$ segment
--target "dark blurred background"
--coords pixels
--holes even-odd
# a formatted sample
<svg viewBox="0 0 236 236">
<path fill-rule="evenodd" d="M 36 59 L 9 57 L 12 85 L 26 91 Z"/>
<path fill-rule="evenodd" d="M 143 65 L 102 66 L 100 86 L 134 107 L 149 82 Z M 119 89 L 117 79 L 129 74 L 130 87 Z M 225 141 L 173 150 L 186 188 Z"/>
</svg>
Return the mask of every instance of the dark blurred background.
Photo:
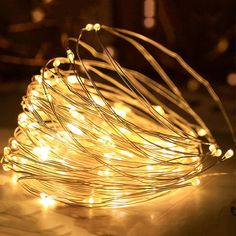
<svg viewBox="0 0 236 236">
<path fill-rule="evenodd" d="M 0 105 L 1 111 L 0 128 L 11 128 L 16 126 L 17 115 L 21 110 L 20 104 L 21 98 L 33 74 L 37 74 L 48 59 L 58 56 L 65 56 L 64 43 L 69 36 L 78 36 L 80 29 L 88 23 L 98 23 L 132 30 L 145 35 L 159 42 L 180 54 L 187 62 L 210 82 L 222 99 L 234 125 L 235 125 L 235 89 L 236 84 L 235 61 L 235 18 L 236 0 L 200 0 L 196 1 L 182 0 L 173 1 L 169 0 L 83 0 L 0 0 L 0 6 Z M 213 104 L 208 102 L 202 94 L 198 84 L 190 78 L 176 82 L 186 90 L 186 95 L 190 101 L 191 105 L 196 107 L 202 114 L 208 117 L 208 121 L 211 125 L 211 116 L 215 119 L 213 123 L 221 122 L 217 107 Z M 130 50 L 124 50 L 125 46 L 122 42 L 110 36 L 105 38 L 105 43 L 114 53 L 115 57 L 128 66 L 144 71 L 148 70 Z M 163 61 L 170 72 L 177 70 L 176 64 L 169 60 Z"/>
</svg>

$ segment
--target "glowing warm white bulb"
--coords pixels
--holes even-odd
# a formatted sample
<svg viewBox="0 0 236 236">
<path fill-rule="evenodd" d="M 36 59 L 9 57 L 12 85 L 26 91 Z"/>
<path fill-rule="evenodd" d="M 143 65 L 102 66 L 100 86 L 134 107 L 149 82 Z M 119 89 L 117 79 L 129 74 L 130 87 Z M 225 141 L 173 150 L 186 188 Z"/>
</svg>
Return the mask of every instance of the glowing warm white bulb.
<svg viewBox="0 0 236 236">
<path fill-rule="evenodd" d="M 110 171 L 108 170 L 100 170 L 99 172 L 98 170 L 98 175 L 103 176 L 111 176 L 112 175 Z"/>
<path fill-rule="evenodd" d="M 43 75 L 44 79 L 50 79 L 53 73 L 51 71 L 47 70 L 43 71 L 42 77 Z M 46 82 L 50 83 L 52 81 L 49 80 Z"/>
<path fill-rule="evenodd" d="M 72 62 L 74 61 L 74 53 L 69 49 L 67 49 L 67 57 L 71 63 Z"/>
<path fill-rule="evenodd" d="M 156 111 L 161 115 L 163 116 L 165 113 L 164 109 L 160 106 L 153 106 Z"/>
<path fill-rule="evenodd" d="M 27 107 L 30 112 L 32 112 L 36 109 L 34 109 L 34 105 L 32 103 L 31 105 L 27 105 L 29 106 Z"/>
<path fill-rule="evenodd" d="M 123 127 L 120 127 L 118 128 L 120 132 L 126 134 L 130 134 L 131 132 L 127 129 Z"/>
<path fill-rule="evenodd" d="M 71 107 L 69 111 L 70 113 L 74 118 L 78 118 L 82 121 L 86 120 L 85 119 L 85 118 L 81 113 L 77 112 L 75 107 Z"/>
<path fill-rule="evenodd" d="M 20 113 L 18 117 L 18 119 L 22 122 L 26 121 L 28 118 L 28 116 L 24 113 Z"/>
<path fill-rule="evenodd" d="M 113 158 L 113 153 L 104 153 L 104 157 L 107 158 Z"/>
<path fill-rule="evenodd" d="M 69 123 L 68 122 L 67 127 L 72 133 L 79 135 L 83 135 L 83 133 L 80 129 L 73 125 Z"/>
<path fill-rule="evenodd" d="M 40 75 L 35 75 L 36 82 L 37 81 L 40 85 L 42 82 L 42 76 Z"/>
<path fill-rule="evenodd" d="M 105 104 L 103 100 L 102 101 L 102 97 L 101 99 L 100 97 L 96 95 L 92 95 L 92 98 L 95 103 L 100 106 L 104 106 Z"/>
<path fill-rule="evenodd" d="M 205 129 L 202 128 L 197 131 L 197 132 L 199 136 L 205 136 L 207 133 Z"/>
<path fill-rule="evenodd" d="M 95 31 L 101 30 L 99 29 L 101 28 L 100 24 L 96 23 L 93 27 Z"/>
<path fill-rule="evenodd" d="M 3 164 L 2 167 L 4 171 L 10 171 L 11 169 L 10 165 L 6 164 Z"/>
<path fill-rule="evenodd" d="M 25 158 L 21 158 L 21 163 L 23 164 L 27 164 L 27 160 Z"/>
<path fill-rule="evenodd" d="M 8 147 L 4 147 L 3 152 L 4 156 L 8 156 L 10 153 L 11 149 Z"/>
<path fill-rule="evenodd" d="M 212 144 L 209 146 L 209 149 L 212 153 L 216 151 L 216 145 Z"/>
<path fill-rule="evenodd" d="M 110 136 L 100 136 L 102 137 L 98 138 L 98 141 L 102 143 L 111 142 L 112 140 Z"/>
<path fill-rule="evenodd" d="M 51 148 L 47 147 L 41 146 L 43 147 L 36 147 L 33 149 L 33 153 L 39 157 L 42 161 L 46 161 L 48 158 L 48 156 L 50 149 Z"/>
<path fill-rule="evenodd" d="M 214 154 L 217 158 L 218 157 L 222 155 L 222 150 L 221 149 L 217 149 Z"/>
<path fill-rule="evenodd" d="M 199 159 L 199 157 L 197 156 L 193 157 L 192 158 L 193 161 L 198 161 Z"/>
<path fill-rule="evenodd" d="M 18 124 L 22 127 L 26 127 L 27 125 L 28 116 L 24 113 L 20 113 L 22 114 L 19 114 L 18 119 Z"/>
<path fill-rule="evenodd" d="M 18 144 L 17 140 L 13 139 L 11 142 L 11 148 L 15 150 L 17 150 L 18 146 Z"/>
<path fill-rule="evenodd" d="M 43 206 L 46 207 L 54 206 L 55 205 L 55 201 L 53 197 L 54 196 L 48 196 L 48 195 L 44 193 L 40 193 L 40 201 Z"/>
<path fill-rule="evenodd" d="M 90 205 L 89 204 L 90 208 L 93 204 L 100 203 L 101 203 L 101 199 L 97 197 L 90 197 L 83 200 L 84 203 L 89 203 Z"/>
<path fill-rule="evenodd" d="M 180 172 L 181 170 L 181 168 L 175 168 L 177 169 L 173 169 L 172 172 Z"/>
<path fill-rule="evenodd" d="M 12 179 L 12 183 L 15 184 L 18 182 L 18 178 L 17 174 L 13 174 Z"/>
<path fill-rule="evenodd" d="M 224 157 L 225 155 L 225 159 L 231 158 L 234 154 L 234 151 L 231 149 L 230 149 L 225 153 Z"/>
<path fill-rule="evenodd" d="M 87 24 L 85 28 L 85 30 L 89 31 L 93 30 L 93 25 L 91 24 Z"/>
<path fill-rule="evenodd" d="M 70 111 L 70 112 L 73 117 L 78 118 L 79 114 L 77 111 L 73 110 L 74 111 Z"/>
<path fill-rule="evenodd" d="M 88 201 L 91 205 L 92 204 L 94 203 L 94 198 L 92 197 L 90 197 Z"/>
<path fill-rule="evenodd" d="M 190 133 L 188 134 L 194 137 L 197 137 L 197 134 L 192 130 L 191 130 L 187 133 Z"/>
<path fill-rule="evenodd" d="M 31 92 L 33 96 L 37 97 L 39 95 L 38 91 L 34 90 L 31 91 L 33 92 Z"/>
<path fill-rule="evenodd" d="M 35 122 L 31 122 L 33 123 L 29 123 L 27 127 L 30 129 L 37 128 L 39 128 L 39 124 Z"/>
<path fill-rule="evenodd" d="M 80 83 L 79 82 L 80 80 L 83 84 L 85 80 L 85 79 L 80 76 L 81 77 L 77 77 L 76 75 L 70 75 L 67 77 L 67 81 L 72 84 Z"/>
<path fill-rule="evenodd" d="M 118 109 L 114 107 L 112 107 L 112 108 L 116 114 L 124 118 L 126 117 L 126 111 L 124 110 Z"/>
<path fill-rule="evenodd" d="M 147 168 L 146 169 L 149 171 L 155 170 L 154 169 L 154 167 L 149 165 L 145 167 Z"/>
<path fill-rule="evenodd" d="M 54 60 L 53 65 L 54 67 L 58 67 L 60 64 L 61 63 L 59 59 L 55 59 L 57 60 Z"/>
<path fill-rule="evenodd" d="M 124 150 L 120 150 L 120 154 L 133 158 L 131 157 L 134 157 L 134 154 L 128 151 Z"/>
<path fill-rule="evenodd" d="M 193 182 L 191 182 L 193 186 L 198 186 L 200 183 L 200 179 L 197 177 L 196 177 L 191 181 Z"/>
</svg>

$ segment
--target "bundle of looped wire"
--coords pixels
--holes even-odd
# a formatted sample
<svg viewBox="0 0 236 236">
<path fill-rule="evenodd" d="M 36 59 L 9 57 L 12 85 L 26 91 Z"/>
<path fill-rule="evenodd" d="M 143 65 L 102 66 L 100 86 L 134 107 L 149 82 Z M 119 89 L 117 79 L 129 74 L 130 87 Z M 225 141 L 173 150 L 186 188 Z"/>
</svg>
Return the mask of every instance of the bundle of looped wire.
<svg viewBox="0 0 236 236">
<path fill-rule="evenodd" d="M 234 154 L 231 149 L 223 154 L 207 126 L 186 101 L 178 88 L 157 60 L 139 41 L 149 44 L 168 56 L 175 59 L 186 73 L 205 86 L 212 98 L 219 106 L 231 130 L 233 130 L 226 114 L 220 101 L 208 82 L 198 74 L 179 56 L 158 43 L 142 35 L 122 29 L 116 29 L 105 26 L 87 24 L 81 31 L 79 38 L 70 38 L 67 47 L 67 58 L 61 57 L 50 60 L 42 70 L 40 75 L 34 76 L 22 101 L 23 112 L 19 116 L 18 121 L 19 125 L 4 152 L 2 162 L 4 170 L 13 170 L 17 176 L 18 182 L 27 190 L 38 196 L 52 198 L 65 203 L 81 205 L 92 207 L 103 206 L 115 207 L 128 205 L 154 198 L 174 189 L 191 184 L 197 185 L 199 181 L 196 177 L 203 171 L 215 164 L 219 160 L 230 158 Z M 159 77 L 160 81 L 152 80 L 149 76 L 135 70 L 122 67 L 111 55 L 102 42 L 101 31 L 105 31 L 126 41 L 135 48 L 151 67 Z M 98 51 L 89 44 L 80 40 L 85 32 L 96 35 L 97 42 L 101 46 L 102 52 Z M 82 48 L 92 55 L 93 60 L 83 59 L 80 52 Z M 75 50 L 70 49 L 72 43 Z"/>
</svg>

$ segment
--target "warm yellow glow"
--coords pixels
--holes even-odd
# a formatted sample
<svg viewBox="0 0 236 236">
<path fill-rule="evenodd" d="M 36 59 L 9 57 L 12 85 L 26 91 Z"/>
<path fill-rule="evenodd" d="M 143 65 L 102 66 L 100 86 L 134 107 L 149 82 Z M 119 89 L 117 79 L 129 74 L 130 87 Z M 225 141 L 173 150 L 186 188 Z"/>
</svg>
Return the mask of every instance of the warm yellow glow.
<svg viewBox="0 0 236 236">
<path fill-rule="evenodd" d="M 45 208 L 54 206 L 55 205 L 55 201 L 53 197 L 52 196 L 48 196 L 48 195 L 44 193 L 40 193 L 40 202 Z"/>
<path fill-rule="evenodd" d="M 18 143 L 14 138 L 11 142 L 11 148 L 16 150 L 18 145 Z"/>
<path fill-rule="evenodd" d="M 36 147 L 33 149 L 33 153 L 39 157 L 42 161 L 46 161 L 48 157 L 49 151 L 50 150 L 49 147 Z"/>
<path fill-rule="evenodd" d="M 154 167 L 152 166 L 146 166 L 147 170 L 150 171 L 154 169 Z"/>
<path fill-rule="evenodd" d="M 128 157 L 134 157 L 134 154 L 129 152 L 129 151 L 124 150 L 120 150 L 120 154 L 124 155 Z"/>
<path fill-rule="evenodd" d="M 34 76 L 22 101 L 23 112 L 18 116 L 18 127 L 3 152 L 2 166 L 5 171 L 13 171 L 12 181 L 23 185 L 23 187 L 34 194 L 40 195 L 40 202 L 46 207 L 53 206 L 56 200 L 66 203 L 81 205 L 89 207 L 120 207 L 148 200 L 161 195 L 165 192 L 184 186 L 199 185 L 200 181 L 197 177 L 201 172 L 216 163 L 232 157 L 234 153 L 231 148 L 225 153 L 224 148 L 219 146 L 201 117 L 196 113 L 182 96 L 178 88 L 158 62 L 143 46 L 151 44 L 153 50 L 160 50 L 165 54 L 177 60 L 185 74 L 204 85 L 209 84 L 183 61 L 178 55 L 146 37 L 124 30 L 111 28 L 97 24 L 88 24 L 83 30 L 78 38 L 71 38 L 67 46 L 67 58 L 60 57 L 50 60 L 38 75 Z M 102 37 L 100 30 L 104 30 L 125 40 L 138 50 L 153 70 L 154 74 L 159 75 L 159 80 L 151 79 L 139 69 L 129 69 L 114 60 L 104 47 L 99 52 L 86 42 L 78 41 L 84 32 L 98 34 Z M 153 1 L 145 1 L 147 5 L 146 14 L 147 19 L 154 19 L 153 6 Z M 80 47 L 84 47 L 94 58 L 93 60 L 83 59 L 79 60 Z M 216 102 L 220 101 L 211 88 L 207 87 Z M 68 47 L 75 43 L 79 50 L 75 53 Z M 142 46 L 141 41 L 145 42 Z"/>
<path fill-rule="evenodd" d="M 67 126 L 68 129 L 75 134 L 80 135 L 84 134 L 83 133 L 82 131 L 75 126 L 71 124 L 68 123 Z"/>
<path fill-rule="evenodd" d="M 225 154 L 225 159 L 231 158 L 234 154 L 234 151 L 231 149 L 229 149 Z"/>
<path fill-rule="evenodd" d="M 159 114 L 163 116 L 165 113 L 164 109 L 160 106 L 154 106 L 154 108 Z"/>
<path fill-rule="evenodd" d="M 69 75 L 67 78 L 67 80 L 69 83 L 74 84 L 79 83 L 79 81 L 80 81 L 84 82 L 84 78 L 80 77 L 78 79 L 76 75 Z"/>
<path fill-rule="evenodd" d="M 103 100 L 102 101 L 102 97 L 101 99 L 100 97 L 96 95 L 93 95 L 91 96 L 93 100 L 96 104 L 100 106 L 104 106 L 105 104 Z"/>
<path fill-rule="evenodd" d="M 74 60 L 74 54 L 69 48 L 67 51 L 67 56 L 70 62 L 72 63 Z"/>
<path fill-rule="evenodd" d="M 55 67 L 58 67 L 60 64 L 60 60 L 56 59 L 55 59 L 53 63 L 54 68 Z"/>
<path fill-rule="evenodd" d="M 205 136 L 207 134 L 206 130 L 201 128 L 201 129 L 198 130 L 198 135 L 201 136 Z"/>
<path fill-rule="evenodd" d="M 12 183 L 15 184 L 17 183 L 18 179 L 18 178 L 17 174 L 13 174 L 12 179 Z"/>
<path fill-rule="evenodd" d="M 192 185 L 194 186 L 198 186 L 200 183 L 200 179 L 197 177 L 195 177 L 192 181 Z"/>
<path fill-rule="evenodd" d="M 215 153 L 215 157 L 216 156 L 218 157 L 222 155 L 222 150 L 221 149 L 217 149 Z"/>
<path fill-rule="evenodd" d="M 98 171 L 98 175 L 103 176 L 111 176 L 112 174 L 109 170 L 105 170 L 103 171 Z"/>
<path fill-rule="evenodd" d="M 215 152 L 216 150 L 216 145 L 215 144 L 211 144 L 209 147 L 209 149 L 211 152 Z"/>
</svg>

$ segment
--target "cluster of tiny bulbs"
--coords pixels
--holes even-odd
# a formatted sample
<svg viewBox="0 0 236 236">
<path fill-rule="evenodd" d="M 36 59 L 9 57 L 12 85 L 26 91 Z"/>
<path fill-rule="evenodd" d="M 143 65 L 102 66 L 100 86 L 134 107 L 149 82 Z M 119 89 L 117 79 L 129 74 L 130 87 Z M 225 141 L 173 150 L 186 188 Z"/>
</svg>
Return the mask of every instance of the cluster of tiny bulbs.
<svg viewBox="0 0 236 236">
<path fill-rule="evenodd" d="M 14 181 L 19 183 L 30 192 L 40 197 L 45 205 L 52 205 L 54 200 L 69 204 L 81 205 L 91 207 L 121 207 L 155 198 L 179 187 L 199 184 L 198 175 L 219 161 L 225 160 L 234 155 L 231 148 L 223 154 L 210 131 L 201 118 L 188 103 L 161 64 L 139 41 L 147 43 L 158 50 L 175 59 L 183 69 L 195 79 L 205 85 L 213 99 L 223 110 L 218 98 L 210 86 L 205 80 L 183 61 L 181 57 L 158 43 L 142 35 L 126 30 L 112 28 L 98 24 L 88 24 L 81 32 L 78 38 L 69 38 L 67 46 L 67 57 L 60 57 L 49 60 L 39 75 L 33 76 L 32 80 L 22 101 L 23 112 L 18 116 L 18 126 L 4 151 L 2 166 L 5 171 L 13 170 L 14 174 Z M 158 75 L 158 79 L 153 79 L 140 71 L 123 67 L 111 55 L 102 42 L 101 30 L 127 41 L 134 47 Z M 102 50 L 98 50 L 82 40 L 82 35 L 87 32 L 93 33 Z M 83 47 L 94 59 L 83 59 L 80 52 Z"/>
</svg>

